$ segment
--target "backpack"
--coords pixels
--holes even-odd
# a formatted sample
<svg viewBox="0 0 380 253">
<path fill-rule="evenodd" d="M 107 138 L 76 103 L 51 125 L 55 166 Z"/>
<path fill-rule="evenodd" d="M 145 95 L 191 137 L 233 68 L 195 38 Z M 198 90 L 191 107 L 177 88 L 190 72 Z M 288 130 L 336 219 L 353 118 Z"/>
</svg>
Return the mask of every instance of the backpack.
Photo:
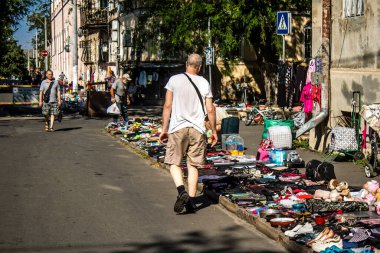
<svg viewBox="0 0 380 253">
<path fill-rule="evenodd" d="M 334 166 L 330 163 L 326 162 L 322 162 L 314 159 L 314 160 L 309 161 L 306 166 L 306 178 L 313 181 L 320 181 L 324 180 L 326 182 L 330 181 L 332 179 L 336 179 L 335 173 L 334 170 Z"/>
</svg>

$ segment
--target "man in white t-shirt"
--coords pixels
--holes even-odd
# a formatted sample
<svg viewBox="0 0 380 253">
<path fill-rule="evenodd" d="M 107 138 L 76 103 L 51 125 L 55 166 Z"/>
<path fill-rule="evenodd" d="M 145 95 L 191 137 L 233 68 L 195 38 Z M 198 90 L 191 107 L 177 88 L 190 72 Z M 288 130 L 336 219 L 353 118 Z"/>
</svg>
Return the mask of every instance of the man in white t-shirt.
<svg viewBox="0 0 380 253">
<path fill-rule="evenodd" d="M 215 112 L 212 100 L 212 94 L 210 85 L 206 79 L 198 75 L 202 65 L 202 59 L 200 55 L 196 54 L 190 54 L 186 63 L 186 73 L 178 74 L 171 77 L 165 87 L 167 89 L 163 111 L 163 119 L 162 132 L 159 137 L 161 142 L 167 142 L 167 146 L 165 159 L 165 163 L 170 165 L 170 171 L 178 192 L 177 200 L 174 206 L 174 211 L 179 214 L 186 208 L 186 212 L 193 212 L 197 209 L 194 203 L 198 179 L 198 167 L 204 164 L 207 142 L 205 134 L 206 130 L 204 121 L 206 113 L 210 122 L 212 133 L 212 147 L 217 143 L 217 135 L 215 127 Z M 187 158 L 188 178 L 188 192 L 185 190 L 181 165 L 182 158 L 186 154 Z M 199 91 L 199 97 L 194 86 L 195 85 Z"/>
</svg>

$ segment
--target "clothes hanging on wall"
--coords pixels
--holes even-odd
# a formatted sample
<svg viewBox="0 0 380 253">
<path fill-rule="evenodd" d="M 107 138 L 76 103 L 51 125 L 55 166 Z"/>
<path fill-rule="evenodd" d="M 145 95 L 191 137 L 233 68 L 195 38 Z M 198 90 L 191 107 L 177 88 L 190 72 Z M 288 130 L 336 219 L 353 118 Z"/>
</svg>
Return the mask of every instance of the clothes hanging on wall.
<svg viewBox="0 0 380 253">
<path fill-rule="evenodd" d="M 300 101 L 304 103 L 304 107 L 303 109 L 305 113 L 309 113 L 313 111 L 313 100 L 312 89 L 312 85 L 309 83 L 305 85 L 302 91 Z"/>
<path fill-rule="evenodd" d="M 294 93 L 291 107 L 292 106 L 296 103 L 298 103 L 300 100 L 303 87 L 306 85 L 306 80 L 307 68 L 303 66 L 297 66 L 297 70 L 295 75 L 295 79 L 293 85 L 292 84 L 293 89 L 293 93 Z"/>
<path fill-rule="evenodd" d="M 278 81 L 277 98 L 277 102 L 278 106 L 283 107 L 287 106 L 286 105 L 286 77 L 285 79 L 287 72 L 287 65 L 284 63 L 280 63 L 278 66 Z"/>
<path fill-rule="evenodd" d="M 144 70 L 140 72 L 139 77 L 139 85 L 141 85 L 145 87 L 146 89 L 147 83 L 147 79 L 146 70 L 145 72 Z"/>
</svg>

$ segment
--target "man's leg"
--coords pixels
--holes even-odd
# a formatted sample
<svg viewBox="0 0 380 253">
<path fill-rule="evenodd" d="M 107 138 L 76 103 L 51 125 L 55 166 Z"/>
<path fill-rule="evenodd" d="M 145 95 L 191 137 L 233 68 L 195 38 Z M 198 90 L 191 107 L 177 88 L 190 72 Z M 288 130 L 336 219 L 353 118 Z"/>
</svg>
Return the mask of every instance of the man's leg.
<svg viewBox="0 0 380 253">
<path fill-rule="evenodd" d="M 189 128 L 189 146 L 187 154 L 188 180 L 187 178 L 188 184 L 188 189 L 190 198 L 186 208 L 188 212 L 193 212 L 197 209 L 194 202 L 196 194 L 198 181 L 198 169 L 197 169 L 200 165 L 204 164 L 204 161 L 206 153 L 206 136 L 200 133 L 193 128 Z"/>
<path fill-rule="evenodd" d="M 47 104 L 43 103 L 42 109 L 42 113 L 44 117 L 45 123 L 45 131 L 48 131 L 49 129 L 49 109 Z"/>
<path fill-rule="evenodd" d="M 184 141 L 184 135 L 188 129 L 181 129 L 174 133 L 169 134 L 165 158 L 165 163 L 170 165 L 170 172 L 172 176 L 174 182 L 177 188 L 178 196 L 174 206 L 174 211 L 177 213 L 181 213 L 184 209 L 186 205 L 189 201 L 189 196 L 185 189 L 183 177 L 183 173 L 180 165 L 182 160 L 184 151 L 187 144 L 186 139 Z"/>
<path fill-rule="evenodd" d="M 188 179 L 187 177 L 188 185 L 188 191 L 190 198 L 194 198 L 196 195 L 198 180 L 198 169 L 194 166 L 188 163 L 187 162 L 188 174 Z"/>
<path fill-rule="evenodd" d="M 125 123 L 125 125 L 128 125 L 129 120 L 127 108 L 127 105 L 123 103 L 121 106 L 121 112 L 123 119 Z"/>
<path fill-rule="evenodd" d="M 50 119 L 50 128 L 51 130 L 54 129 L 54 122 L 55 118 L 54 114 L 51 114 Z"/>
<path fill-rule="evenodd" d="M 183 173 L 181 167 L 176 165 L 170 165 L 170 172 L 174 182 L 176 186 L 176 187 L 183 186 L 184 184 L 183 177 Z"/>
<path fill-rule="evenodd" d="M 44 115 L 45 123 L 45 130 L 47 131 L 49 128 L 49 115 Z"/>
</svg>

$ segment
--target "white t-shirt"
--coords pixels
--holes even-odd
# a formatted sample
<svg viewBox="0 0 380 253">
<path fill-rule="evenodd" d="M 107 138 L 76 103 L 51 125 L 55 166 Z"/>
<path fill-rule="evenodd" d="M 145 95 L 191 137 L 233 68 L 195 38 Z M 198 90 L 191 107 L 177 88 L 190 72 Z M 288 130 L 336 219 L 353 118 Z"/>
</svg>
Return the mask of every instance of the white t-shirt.
<svg viewBox="0 0 380 253">
<path fill-rule="evenodd" d="M 206 131 L 204 123 L 205 115 L 203 112 L 201 103 L 194 87 L 185 75 L 182 73 L 172 76 L 169 80 L 165 88 L 173 93 L 172 109 L 168 133 L 172 133 L 186 127 L 192 127 L 202 133 Z M 199 90 L 201 94 L 204 106 L 205 113 L 207 114 L 207 110 L 205 104 L 205 98 L 212 98 L 212 92 L 208 81 L 201 76 L 189 74 L 187 73 Z"/>
</svg>

